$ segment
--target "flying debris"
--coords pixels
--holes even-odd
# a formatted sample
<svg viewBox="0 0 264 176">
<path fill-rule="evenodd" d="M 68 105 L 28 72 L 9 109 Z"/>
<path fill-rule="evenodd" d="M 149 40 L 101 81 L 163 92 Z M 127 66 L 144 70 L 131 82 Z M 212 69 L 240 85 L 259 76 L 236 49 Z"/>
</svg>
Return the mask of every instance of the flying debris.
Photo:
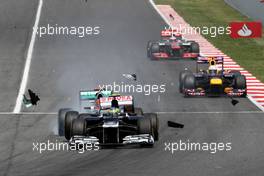
<svg viewBox="0 0 264 176">
<path fill-rule="evenodd" d="M 137 80 L 137 78 L 136 74 L 125 74 L 121 75 L 123 76 L 127 79 L 129 79 L 135 81 Z"/>
<path fill-rule="evenodd" d="M 24 105 L 28 108 L 32 106 L 33 105 L 37 105 L 37 103 L 40 99 L 39 96 L 30 89 L 28 89 L 29 98 L 28 99 L 24 93 L 23 97 L 23 101 Z"/>
<path fill-rule="evenodd" d="M 169 14 L 169 16 L 173 21 L 175 19 L 173 15 L 171 14 Z"/>
<path fill-rule="evenodd" d="M 239 103 L 239 101 L 234 99 L 232 99 L 231 102 L 233 106 L 234 106 Z"/>
<path fill-rule="evenodd" d="M 171 121 L 168 121 L 167 123 L 168 127 L 179 128 L 184 128 L 184 125 L 182 124 Z"/>
</svg>

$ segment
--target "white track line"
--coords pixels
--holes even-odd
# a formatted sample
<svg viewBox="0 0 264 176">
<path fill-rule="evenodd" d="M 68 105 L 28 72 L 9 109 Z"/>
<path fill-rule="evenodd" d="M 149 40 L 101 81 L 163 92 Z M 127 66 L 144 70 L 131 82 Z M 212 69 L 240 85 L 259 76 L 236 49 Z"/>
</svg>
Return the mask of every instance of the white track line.
<svg viewBox="0 0 264 176">
<path fill-rule="evenodd" d="M 59 113 L 55 112 L 21 112 L 17 113 L 11 112 L 0 112 L 0 115 L 56 115 Z"/>
<path fill-rule="evenodd" d="M 264 101 L 264 98 L 255 98 L 256 101 Z"/>
<path fill-rule="evenodd" d="M 173 112 L 156 112 L 154 113 L 161 114 L 263 114 L 264 112 L 262 111 L 232 111 L 228 112 L 224 111 L 212 112 L 196 111 L 190 112 L 180 111 L 177 111 Z M 0 115 L 57 115 L 57 112 L 22 112 L 18 113 L 8 112 L 0 112 Z"/>
<path fill-rule="evenodd" d="M 225 112 L 227 111 L 223 112 L 202 112 L 204 111 L 200 112 L 183 112 L 177 111 L 179 112 L 175 111 L 177 112 L 155 112 L 158 114 L 264 114 L 264 112 L 262 111 L 235 111 Z"/>
<path fill-rule="evenodd" d="M 172 26 L 168 19 L 161 13 L 155 4 L 153 0 L 149 0 L 149 1 L 152 6 L 162 18 L 172 29 Z"/>
<path fill-rule="evenodd" d="M 250 101 L 258 107 L 258 108 L 264 112 L 264 107 L 260 104 L 253 98 L 251 97 L 253 96 L 247 96 Z"/>
<path fill-rule="evenodd" d="M 264 96 L 263 92 L 262 94 L 256 93 L 250 93 L 248 94 L 252 97 L 264 97 Z"/>
<path fill-rule="evenodd" d="M 34 47 L 36 36 L 36 34 L 37 30 L 34 30 L 35 29 L 37 29 L 39 23 L 39 19 L 40 19 L 43 2 L 43 0 L 39 0 L 38 7 L 35 20 L 34 26 L 32 34 L 29 46 L 27 53 L 27 55 L 24 69 L 23 76 L 21 82 L 20 87 L 16 101 L 16 104 L 14 108 L 13 113 L 18 113 L 21 111 L 21 107 L 23 98 L 23 95 L 25 92 L 26 87 L 28 79 L 29 73 L 32 57 L 32 55 Z"/>
</svg>

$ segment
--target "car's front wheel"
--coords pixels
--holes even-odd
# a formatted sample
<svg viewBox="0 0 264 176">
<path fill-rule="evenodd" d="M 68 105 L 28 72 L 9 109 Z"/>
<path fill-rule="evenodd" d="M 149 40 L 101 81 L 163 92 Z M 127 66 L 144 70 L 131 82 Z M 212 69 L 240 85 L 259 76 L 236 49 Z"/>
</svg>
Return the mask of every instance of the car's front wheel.
<svg viewBox="0 0 264 176">
<path fill-rule="evenodd" d="M 73 137 L 75 135 L 85 135 L 86 131 L 86 123 L 85 119 L 79 118 L 78 119 L 74 119 L 72 125 L 72 133 Z"/>
<path fill-rule="evenodd" d="M 246 81 L 246 77 L 243 75 L 238 75 L 240 76 L 236 76 L 235 79 L 235 88 L 238 89 L 246 89 L 247 88 Z M 247 93 L 245 93 L 241 96 L 243 97 L 246 97 Z"/>
<path fill-rule="evenodd" d="M 154 60 L 153 53 L 159 53 L 160 52 L 160 48 L 158 43 L 152 43 L 150 50 L 150 57 L 153 61 L 153 58 Z"/>
<path fill-rule="evenodd" d="M 183 93 L 184 85 L 184 80 L 187 75 L 192 75 L 192 72 L 188 70 L 183 70 L 185 71 L 181 71 L 179 77 L 179 92 L 182 93 Z"/>
<path fill-rule="evenodd" d="M 146 112 L 145 117 L 150 119 L 151 124 L 151 128 L 152 132 L 151 133 L 155 141 L 158 141 L 159 137 L 159 121 L 157 117 L 157 114 L 153 113 L 147 113 Z"/>
<path fill-rule="evenodd" d="M 78 119 L 77 118 L 79 114 L 77 111 L 69 111 L 66 113 L 65 120 L 65 131 L 64 129 L 65 134 L 65 138 L 69 141 L 72 136 L 72 124 L 74 119 Z"/>
</svg>

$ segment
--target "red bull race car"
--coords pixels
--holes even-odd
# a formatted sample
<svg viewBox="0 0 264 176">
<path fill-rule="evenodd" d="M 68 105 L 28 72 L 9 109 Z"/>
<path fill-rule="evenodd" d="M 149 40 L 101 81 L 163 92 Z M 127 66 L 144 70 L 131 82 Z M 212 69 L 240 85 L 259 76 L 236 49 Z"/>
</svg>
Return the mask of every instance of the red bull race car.
<svg viewBox="0 0 264 176">
<path fill-rule="evenodd" d="M 162 32 L 161 30 L 161 35 L 162 39 L 158 41 L 149 41 L 147 45 L 147 57 L 153 59 L 153 60 L 164 59 L 172 59 L 191 58 L 195 59 L 199 56 L 200 50 L 200 48 L 198 43 L 194 41 L 190 41 L 183 38 L 181 34 L 178 33 L 174 30 L 163 30 Z"/>
<path fill-rule="evenodd" d="M 197 63 L 209 63 L 209 66 L 208 70 L 198 70 L 198 64 L 197 67 L 197 71 L 194 73 L 189 70 L 185 70 L 180 72 L 179 79 L 179 91 L 186 96 L 216 96 L 225 95 L 233 97 L 245 97 L 247 94 L 247 90 L 246 77 L 236 70 L 224 70 L 223 61 L 223 57 L 199 57 Z"/>
</svg>

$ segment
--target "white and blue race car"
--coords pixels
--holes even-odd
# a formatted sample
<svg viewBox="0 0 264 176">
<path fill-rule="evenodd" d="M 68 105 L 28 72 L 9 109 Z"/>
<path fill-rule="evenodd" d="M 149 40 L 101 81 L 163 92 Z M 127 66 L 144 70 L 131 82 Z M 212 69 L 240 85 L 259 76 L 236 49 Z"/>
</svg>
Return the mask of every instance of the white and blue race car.
<svg viewBox="0 0 264 176">
<path fill-rule="evenodd" d="M 145 146 L 153 146 L 154 142 L 158 140 L 159 135 L 158 131 L 159 125 L 157 114 L 153 113 L 143 113 L 142 108 L 135 108 L 133 98 L 131 95 L 122 96 L 111 92 L 103 91 L 83 91 L 79 93 L 81 101 L 87 100 L 91 100 L 90 104 L 91 106 L 84 106 L 84 111 L 80 113 L 67 108 L 59 110 L 59 115 L 58 113 L 60 135 L 65 137 L 70 143 L 81 142 L 98 143 L 101 145 L 115 145 L 138 144 Z M 99 97 L 98 94 L 102 94 Z"/>
</svg>

